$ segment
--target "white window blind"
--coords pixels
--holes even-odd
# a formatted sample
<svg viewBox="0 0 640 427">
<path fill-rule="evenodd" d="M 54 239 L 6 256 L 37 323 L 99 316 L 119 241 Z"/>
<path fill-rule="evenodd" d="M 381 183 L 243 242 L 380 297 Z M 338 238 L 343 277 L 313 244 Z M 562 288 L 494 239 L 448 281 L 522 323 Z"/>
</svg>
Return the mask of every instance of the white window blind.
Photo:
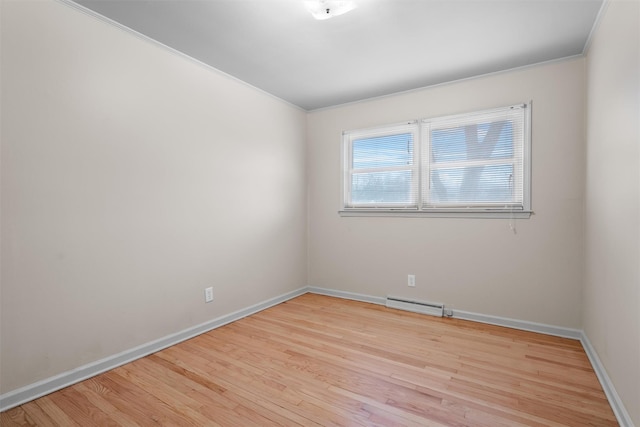
<svg viewBox="0 0 640 427">
<path fill-rule="evenodd" d="M 485 112 L 422 121 L 422 202 L 424 208 L 463 208 L 478 207 L 514 209 L 524 209 L 524 147 L 525 105 L 511 107 Z"/>
<path fill-rule="evenodd" d="M 440 117 L 364 130 L 345 132 L 343 138 L 343 197 L 342 212 L 372 212 L 461 213 L 530 212 L 530 103 L 495 109 L 452 116 Z"/>
</svg>

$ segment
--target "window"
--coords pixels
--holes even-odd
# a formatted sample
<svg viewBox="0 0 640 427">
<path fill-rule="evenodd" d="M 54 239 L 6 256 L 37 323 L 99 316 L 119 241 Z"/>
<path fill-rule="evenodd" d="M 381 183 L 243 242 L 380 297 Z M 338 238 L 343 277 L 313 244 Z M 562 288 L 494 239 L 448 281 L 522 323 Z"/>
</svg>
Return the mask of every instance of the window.
<svg viewBox="0 0 640 427">
<path fill-rule="evenodd" d="M 403 213 L 422 215 L 433 214 L 447 216 L 469 215 L 488 216 L 529 216 L 530 150 L 529 137 L 530 103 L 486 111 L 428 119 L 372 129 L 344 132 L 343 203 L 342 214 Z"/>
<path fill-rule="evenodd" d="M 348 207 L 415 207 L 417 203 L 418 169 L 415 146 L 418 140 L 418 126 L 415 122 L 404 125 L 388 127 L 371 131 L 354 132 L 349 140 L 349 156 L 348 195 Z"/>
</svg>

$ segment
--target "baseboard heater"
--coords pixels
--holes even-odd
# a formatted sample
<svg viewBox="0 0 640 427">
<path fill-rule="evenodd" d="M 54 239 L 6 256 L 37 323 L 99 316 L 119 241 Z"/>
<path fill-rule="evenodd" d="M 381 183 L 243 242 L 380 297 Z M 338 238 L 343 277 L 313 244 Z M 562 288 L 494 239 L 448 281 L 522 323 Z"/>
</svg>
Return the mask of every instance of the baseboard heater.
<svg viewBox="0 0 640 427">
<path fill-rule="evenodd" d="M 406 298 L 391 296 L 387 296 L 386 303 L 386 307 L 398 309 L 430 315 L 439 317 L 443 317 L 444 305 L 439 303 L 435 303 L 415 300 L 411 300 Z"/>
</svg>

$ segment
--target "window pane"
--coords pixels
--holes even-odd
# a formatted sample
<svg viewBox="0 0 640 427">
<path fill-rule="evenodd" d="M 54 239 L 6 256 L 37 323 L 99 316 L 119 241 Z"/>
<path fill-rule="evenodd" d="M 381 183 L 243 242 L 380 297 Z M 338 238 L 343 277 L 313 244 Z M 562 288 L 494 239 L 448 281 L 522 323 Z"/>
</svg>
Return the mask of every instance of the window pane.
<svg viewBox="0 0 640 427">
<path fill-rule="evenodd" d="M 514 203 L 513 178 L 514 169 L 512 164 L 505 165 L 479 166 L 470 167 L 437 169 L 431 171 L 431 204 L 471 204 L 494 203 Z"/>
<path fill-rule="evenodd" d="M 448 128 L 431 130 L 431 154 L 433 163 L 455 162 L 468 160 L 512 158 L 514 154 L 513 149 L 513 126 L 512 121 L 499 121 Z"/>
<path fill-rule="evenodd" d="M 352 209 L 383 208 L 379 211 L 410 210 L 441 213 L 446 212 L 492 213 L 515 209 L 530 210 L 530 170 L 528 157 L 530 148 L 528 137 L 529 131 L 530 109 L 527 103 L 488 110 L 405 122 L 393 125 L 343 132 L 343 208 Z"/>
<path fill-rule="evenodd" d="M 353 141 L 352 149 L 353 169 L 406 166 L 413 164 L 413 148 L 414 142 L 412 133 L 405 133 L 400 134 L 359 139 Z"/>
<path fill-rule="evenodd" d="M 378 204 L 382 203 L 403 204 L 410 204 L 414 203 L 412 195 L 412 171 L 395 171 L 392 172 L 358 173 L 352 175 L 352 187 L 351 200 L 353 204 Z"/>
</svg>

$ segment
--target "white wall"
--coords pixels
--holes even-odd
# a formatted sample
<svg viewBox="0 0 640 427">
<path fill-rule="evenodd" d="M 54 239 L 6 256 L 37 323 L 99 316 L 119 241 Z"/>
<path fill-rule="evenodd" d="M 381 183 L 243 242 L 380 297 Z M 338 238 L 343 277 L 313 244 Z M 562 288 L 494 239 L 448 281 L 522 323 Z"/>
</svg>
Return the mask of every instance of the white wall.
<svg viewBox="0 0 640 427">
<path fill-rule="evenodd" d="M 586 330 L 635 423 L 640 425 L 640 274 L 640 196 L 638 24 L 638 2 L 612 2 L 594 38 L 587 60 L 576 59 L 508 72 L 305 114 L 289 105 L 58 2 L 1 0 L 1 208 L 0 393 L 4 393 L 306 285 L 380 296 L 394 294 L 444 302 L 453 308 Z M 340 131 L 523 102 L 533 99 L 533 217 L 517 221 L 518 234 L 511 234 L 507 220 L 412 218 L 340 218 Z M 203 304 L 203 287 L 214 285 L 215 303 Z M 414 290 L 405 286 L 408 273 L 418 276 Z M 587 122 L 583 112 L 588 93 Z"/>
<path fill-rule="evenodd" d="M 312 112 L 308 118 L 309 242 L 309 285 L 376 296 L 397 295 L 442 302 L 456 309 L 579 329 L 583 263 L 584 88 L 584 59 L 573 59 L 469 80 L 359 103 Z M 413 119 L 465 112 L 525 102 L 533 99 L 532 180 L 532 204 L 535 214 L 529 220 L 517 220 L 517 234 L 511 233 L 508 219 L 463 219 L 364 217 L 340 217 L 337 212 L 340 204 L 341 132 Z M 416 274 L 416 288 L 407 288 L 407 274 Z"/>
<path fill-rule="evenodd" d="M 587 56 L 587 143 L 585 245 L 585 294 L 583 308 L 583 324 L 585 332 L 598 354 L 635 424 L 640 425 L 640 148 L 640 3 L 636 1 L 610 1 L 594 37 Z"/>
<path fill-rule="evenodd" d="M 306 231 L 305 112 L 68 6 L 56 1 L 2 1 L 2 105 L 1 155 L 2 185 L 1 389 L 2 393 L 173 333 L 306 285 Z M 215 302 L 205 305 L 203 289 L 214 286 Z"/>
</svg>

